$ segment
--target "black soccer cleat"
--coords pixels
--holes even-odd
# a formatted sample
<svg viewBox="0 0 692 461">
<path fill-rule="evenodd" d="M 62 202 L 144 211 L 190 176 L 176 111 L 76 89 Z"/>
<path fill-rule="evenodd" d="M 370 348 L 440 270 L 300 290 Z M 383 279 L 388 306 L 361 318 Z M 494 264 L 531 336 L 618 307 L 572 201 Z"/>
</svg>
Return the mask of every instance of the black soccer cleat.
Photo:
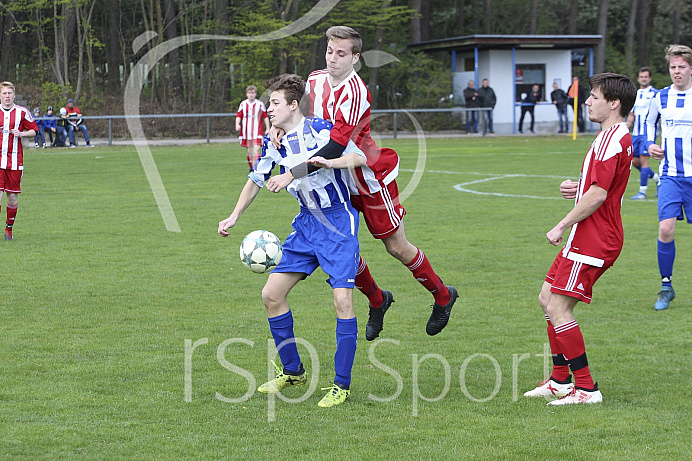
<svg viewBox="0 0 692 461">
<path fill-rule="evenodd" d="M 386 312 L 393 302 L 394 302 L 392 293 L 387 290 L 382 290 L 382 294 L 384 299 L 382 305 L 376 309 L 369 305 L 369 318 L 366 327 L 366 339 L 369 341 L 376 339 L 383 328 L 383 318 Z"/>
<path fill-rule="evenodd" d="M 454 304 L 458 297 L 458 293 L 455 287 L 451 286 L 447 286 L 450 296 L 450 300 L 446 305 L 442 306 L 435 303 L 432 306 L 432 312 L 426 327 L 426 333 L 431 336 L 435 335 L 442 331 L 448 323 L 451 311 Z"/>
</svg>

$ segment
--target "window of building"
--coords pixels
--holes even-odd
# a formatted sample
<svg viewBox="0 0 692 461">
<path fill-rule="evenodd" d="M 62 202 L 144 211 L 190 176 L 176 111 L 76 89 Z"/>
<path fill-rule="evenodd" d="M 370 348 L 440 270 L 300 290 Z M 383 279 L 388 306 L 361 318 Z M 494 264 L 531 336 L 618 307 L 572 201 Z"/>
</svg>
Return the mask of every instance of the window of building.
<svg viewBox="0 0 692 461">
<path fill-rule="evenodd" d="M 517 64 L 515 81 L 516 87 L 516 101 L 518 102 L 522 100 L 524 96 L 532 90 L 533 85 L 538 85 L 541 96 L 540 100 L 545 102 L 547 97 L 545 91 L 545 64 Z"/>
</svg>

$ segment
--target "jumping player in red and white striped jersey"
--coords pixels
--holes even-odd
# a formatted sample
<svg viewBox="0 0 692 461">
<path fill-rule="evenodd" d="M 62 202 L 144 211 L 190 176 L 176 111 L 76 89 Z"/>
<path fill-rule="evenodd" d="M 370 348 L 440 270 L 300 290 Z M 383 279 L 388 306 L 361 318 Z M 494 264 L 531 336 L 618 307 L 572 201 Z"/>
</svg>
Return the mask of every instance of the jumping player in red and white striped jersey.
<svg viewBox="0 0 692 461">
<path fill-rule="evenodd" d="M 345 26 L 335 26 L 326 31 L 328 41 L 326 53 L 327 69 L 313 72 L 308 79 L 308 115 L 325 119 L 333 123 L 330 142 L 316 154 L 327 159 L 339 158 L 350 139 L 367 155 L 367 165 L 351 170 L 358 188 L 352 192 L 351 201 L 356 209 L 362 213 L 369 230 L 374 237 L 383 241 L 389 253 L 404 264 L 418 281 L 434 296 L 433 310 L 426 327 L 428 335 L 436 335 L 447 325 L 452 308 L 458 296 L 457 290 L 451 286 L 446 286 L 435 272 L 424 253 L 408 241 L 405 234 L 403 218 L 406 212 L 400 203 L 396 178 L 398 174 L 399 158 L 394 150 L 377 146 L 370 134 L 370 94 L 365 84 L 355 71 L 354 66 L 359 60 L 362 43 L 359 32 Z M 366 330 L 366 340 L 374 340 L 382 329 L 383 316 L 393 301 L 392 292 L 378 288 L 365 262 L 361 257 L 355 285 L 369 298 L 370 315 Z M 279 192 L 295 178 L 301 177 L 315 170 L 303 163 L 283 175 L 273 177 L 267 184 L 269 191 Z"/>
<path fill-rule="evenodd" d="M 18 195 L 21 191 L 20 185 L 23 172 L 23 150 L 21 138 L 26 137 L 34 138 L 38 130 L 38 126 L 28 109 L 14 104 L 15 94 L 15 86 L 10 82 L 1 82 L 0 87 L 0 99 L 2 111 L 2 120 L 0 120 L 0 142 L 1 146 L 0 169 L 0 200 L 4 192 L 7 197 L 7 215 L 5 231 L 5 240 L 13 240 L 12 231 L 18 207 Z"/>
<path fill-rule="evenodd" d="M 601 124 L 602 129 L 586 155 L 578 183 L 567 179 L 559 186 L 563 197 L 575 200 L 575 206 L 546 236 L 550 244 L 557 246 L 562 242 L 564 232 L 571 227 L 567 242 L 556 258 L 546 277 L 539 295 L 539 301 L 548 322 L 548 336 L 553 358 L 553 369 L 550 379 L 523 395 L 530 397 L 563 397 L 548 403 L 554 405 L 602 402 L 602 396 L 589 371 L 583 336 L 572 311 L 579 300 L 590 304 L 593 285 L 606 270 L 612 266 L 622 250 L 623 234 L 621 207 L 631 168 L 633 152 L 631 137 L 624 121 L 634 105 L 638 88 L 624 74 L 602 73 L 590 77 L 591 94 L 585 103 L 588 107 L 589 120 Z M 574 377 L 574 385 L 571 381 L 570 369 Z"/>
<path fill-rule="evenodd" d="M 247 99 L 241 102 L 236 117 L 236 124 L 235 128 L 239 133 L 240 145 L 247 148 L 246 157 L 251 170 L 260 155 L 260 149 L 265 132 L 269 130 L 270 126 L 269 121 L 264 103 L 260 100 L 256 100 L 257 92 L 257 88 L 253 85 L 249 85 L 246 90 Z"/>
</svg>

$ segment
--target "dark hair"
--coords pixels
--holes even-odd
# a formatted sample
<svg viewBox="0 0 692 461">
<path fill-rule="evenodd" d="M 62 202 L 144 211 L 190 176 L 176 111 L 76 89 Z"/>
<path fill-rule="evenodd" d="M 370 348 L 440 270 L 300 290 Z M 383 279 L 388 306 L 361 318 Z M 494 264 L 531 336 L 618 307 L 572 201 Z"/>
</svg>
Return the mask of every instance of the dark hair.
<svg viewBox="0 0 692 461">
<path fill-rule="evenodd" d="M 650 77 L 652 76 L 652 72 L 650 68 L 646 66 L 642 66 L 644 67 L 640 67 L 639 71 L 638 69 L 638 74 L 644 72 L 648 72 L 648 73 Z"/>
<path fill-rule="evenodd" d="M 347 39 L 351 41 L 351 49 L 353 54 L 360 54 L 362 47 L 362 40 L 360 34 L 355 30 L 347 26 L 334 26 L 329 28 L 326 32 L 326 36 L 328 40 L 339 39 Z"/>
<path fill-rule="evenodd" d="M 595 74 L 589 78 L 589 83 L 592 89 L 599 89 L 605 99 L 610 102 L 620 100 L 620 115 L 625 118 L 631 111 L 634 105 L 636 98 L 637 89 L 634 83 L 624 75 L 607 72 L 605 73 Z"/>
<path fill-rule="evenodd" d="M 286 102 L 290 104 L 294 100 L 299 103 L 300 110 L 304 113 L 305 87 L 305 82 L 299 75 L 293 74 L 281 74 L 269 80 L 264 84 L 268 92 L 279 91 L 283 92 Z"/>
</svg>

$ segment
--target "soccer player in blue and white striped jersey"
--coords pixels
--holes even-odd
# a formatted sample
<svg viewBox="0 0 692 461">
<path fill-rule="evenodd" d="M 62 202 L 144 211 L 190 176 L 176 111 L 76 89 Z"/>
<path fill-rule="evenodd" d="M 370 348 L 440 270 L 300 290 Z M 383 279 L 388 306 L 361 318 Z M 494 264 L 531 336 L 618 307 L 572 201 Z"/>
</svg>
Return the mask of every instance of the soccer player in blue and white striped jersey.
<svg viewBox="0 0 692 461">
<path fill-rule="evenodd" d="M 293 287 L 320 266 L 329 277 L 328 282 L 332 288 L 336 313 L 336 352 L 334 357 L 335 373 L 334 383 L 325 397 L 317 404 L 321 407 L 330 407 L 343 403 L 350 393 L 351 371 L 355 355 L 358 329 L 353 302 L 353 291 L 359 259 L 358 225 L 359 217 L 350 200 L 350 189 L 355 186 L 347 168 L 364 165 L 366 161 L 365 154 L 351 140 L 340 158 L 328 160 L 318 156 L 311 159 L 320 169 L 306 176 L 293 180 L 286 188 L 300 203 L 300 211 L 292 223 L 294 231 L 284 240 L 282 261 L 270 274 L 262 291 L 270 328 L 283 367 L 277 367 L 277 376 L 257 389 L 262 393 L 276 393 L 290 386 L 303 385 L 308 379 L 297 349 L 293 329 L 293 317 L 286 297 Z M 255 165 L 231 215 L 219 223 L 218 234 L 228 236 L 227 229 L 231 228 L 270 178 L 275 165 L 280 165 L 281 174 L 306 161 L 329 142 L 332 125 L 321 118 L 305 118 L 300 109 L 300 103 L 305 94 L 305 83 L 299 76 L 283 74 L 269 81 L 267 85 L 271 92 L 267 113 L 272 124 L 285 132 L 277 149 L 266 136 L 261 156 Z"/>
<path fill-rule="evenodd" d="M 632 127 L 633 161 L 632 165 L 640 171 L 640 185 L 639 192 L 630 198 L 634 200 L 645 200 L 648 186 L 648 180 L 653 178 L 656 182 L 655 174 L 649 166 L 649 154 L 646 148 L 645 123 L 651 99 L 656 95 L 657 90 L 650 85 L 652 78 L 650 67 L 641 67 L 638 73 L 637 80 L 640 86 L 637 92 L 636 100 L 630 116 Z"/>
<path fill-rule="evenodd" d="M 692 223 L 692 141 L 692 49 L 683 45 L 672 45 L 667 48 L 666 53 L 672 85 L 664 88 L 652 99 L 646 121 L 647 148 L 652 158 L 662 160 L 659 169 L 660 178 L 658 204 L 659 224 L 658 247 L 658 261 L 662 284 L 655 306 L 656 310 L 667 309 L 676 295 L 671 282 L 675 255 L 674 234 L 677 220 L 683 220 L 686 213 L 688 223 Z M 660 119 L 662 134 L 661 146 L 655 144 L 655 124 Z"/>
</svg>

